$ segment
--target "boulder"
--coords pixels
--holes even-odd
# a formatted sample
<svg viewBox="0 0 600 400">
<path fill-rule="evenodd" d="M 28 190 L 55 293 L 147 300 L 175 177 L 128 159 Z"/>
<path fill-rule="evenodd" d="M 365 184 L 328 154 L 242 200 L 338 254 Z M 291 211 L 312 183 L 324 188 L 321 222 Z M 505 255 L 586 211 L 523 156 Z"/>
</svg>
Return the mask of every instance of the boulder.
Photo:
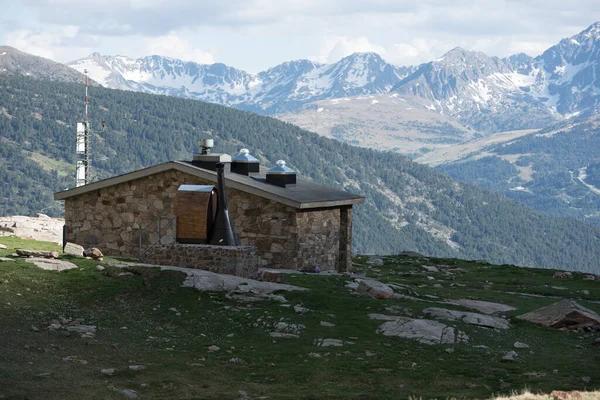
<svg viewBox="0 0 600 400">
<path fill-rule="evenodd" d="M 431 307 L 423 310 L 424 314 L 433 318 L 451 321 L 458 321 L 482 327 L 500 329 L 510 329 L 510 324 L 507 319 L 487 315 L 469 312 L 444 309 L 443 308 Z"/>
<path fill-rule="evenodd" d="M 266 282 L 279 283 L 281 280 L 281 274 L 278 272 L 267 270 L 263 270 L 259 271 L 259 277 L 261 281 Z"/>
<path fill-rule="evenodd" d="M 392 336 L 404 338 L 414 339 L 421 343 L 430 345 L 437 344 L 452 344 L 456 343 L 467 342 L 469 338 L 465 333 L 455 328 L 436 321 L 395 316 L 390 316 L 378 314 L 370 314 L 368 318 L 383 320 L 387 321 L 377 329 L 377 333 L 387 336 Z"/>
<path fill-rule="evenodd" d="M 515 360 L 518 355 L 515 351 L 510 351 L 506 353 L 505 353 L 503 357 L 502 356 L 502 361 L 515 361 Z"/>
<path fill-rule="evenodd" d="M 23 257 L 33 257 L 52 258 L 56 259 L 59 257 L 59 253 L 55 251 L 46 251 L 32 250 L 20 249 L 16 249 L 16 252 L 18 256 Z"/>
<path fill-rule="evenodd" d="M 7 249 L 7 246 L 3 244 L 0 244 L 0 249 Z"/>
<path fill-rule="evenodd" d="M 465 299 L 460 299 L 458 300 L 449 300 L 444 303 L 449 304 L 461 306 L 473 309 L 485 314 L 491 315 L 496 314 L 502 314 L 511 311 L 516 310 L 516 308 L 503 304 L 496 303 L 484 301 L 471 300 Z"/>
<path fill-rule="evenodd" d="M 102 253 L 99 249 L 95 248 L 89 248 L 84 250 L 83 255 L 85 257 L 91 257 L 92 259 L 96 259 L 96 260 L 104 257 Z"/>
<path fill-rule="evenodd" d="M 84 252 L 84 248 L 80 245 L 68 242 L 67 242 L 62 253 L 65 254 L 71 255 L 79 257 L 83 257 Z"/>
<path fill-rule="evenodd" d="M 393 290 L 387 285 L 375 280 L 360 280 L 357 289 L 358 293 L 372 298 L 382 300 L 391 298 L 393 295 Z"/>
<path fill-rule="evenodd" d="M 583 326 L 589 326 L 593 327 L 600 326 L 600 316 L 593 311 L 582 306 L 574 301 L 567 300 L 563 300 L 519 316 L 517 318 L 548 327 L 559 328 L 576 329 Z"/>
</svg>

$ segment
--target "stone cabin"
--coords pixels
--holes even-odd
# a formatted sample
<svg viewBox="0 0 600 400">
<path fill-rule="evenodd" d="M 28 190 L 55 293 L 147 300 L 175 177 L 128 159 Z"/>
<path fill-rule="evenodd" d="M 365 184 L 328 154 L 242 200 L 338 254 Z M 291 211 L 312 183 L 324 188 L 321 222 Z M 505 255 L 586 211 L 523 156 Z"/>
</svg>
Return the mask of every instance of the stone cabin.
<svg viewBox="0 0 600 400">
<path fill-rule="evenodd" d="M 257 164 L 255 172 L 249 171 L 246 165 L 233 163 L 225 167 L 225 183 L 230 216 L 241 247 L 252 248 L 260 267 L 295 269 L 308 269 L 318 265 L 321 270 L 346 270 L 351 266 L 352 242 L 352 205 L 364 203 L 364 197 L 297 178 L 294 173 L 292 182 L 270 181 L 268 169 Z M 217 175 L 214 167 L 215 161 L 231 161 L 230 155 L 211 155 L 198 162 L 202 156 L 194 156 L 194 161 L 172 161 L 56 193 L 53 198 L 65 201 L 65 240 L 87 247 L 97 247 L 110 256 L 138 258 L 152 246 L 176 246 L 176 230 L 175 199 L 181 185 L 216 185 Z M 210 261 L 214 257 L 204 257 Z"/>
</svg>

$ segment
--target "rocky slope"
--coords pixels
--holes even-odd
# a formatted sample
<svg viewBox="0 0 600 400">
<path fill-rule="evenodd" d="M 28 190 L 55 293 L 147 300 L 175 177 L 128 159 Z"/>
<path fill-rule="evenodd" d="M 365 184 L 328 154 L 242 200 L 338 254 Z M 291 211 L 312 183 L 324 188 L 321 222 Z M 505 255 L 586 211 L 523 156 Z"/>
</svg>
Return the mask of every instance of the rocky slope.
<svg viewBox="0 0 600 400">
<path fill-rule="evenodd" d="M 0 46 L 0 74 L 16 73 L 26 75 L 34 78 L 68 82 L 84 82 L 84 76 L 79 72 L 60 63 L 55 62 L 51 60 L 22 52 L 12 47 L 6 46 Z"/>
</svg>

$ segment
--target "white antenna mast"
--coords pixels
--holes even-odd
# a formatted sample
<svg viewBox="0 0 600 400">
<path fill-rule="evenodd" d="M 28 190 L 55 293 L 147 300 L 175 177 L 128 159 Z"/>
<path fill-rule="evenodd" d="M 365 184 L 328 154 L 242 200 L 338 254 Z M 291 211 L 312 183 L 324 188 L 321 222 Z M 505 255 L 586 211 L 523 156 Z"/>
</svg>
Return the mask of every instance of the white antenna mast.
<svg viewBox="0 0 600 400">
<path fill-rule="evenodd" d="M 84 120 L 77 123 L 77 127 L 76 154 L 77 158 L 76 171 L 76 185 L 77 187 L 85 185 L 89 183 L 89 162 L 90 140 L 90 125 L 88 115 L 88 106 L 89 102 L 88 97 L 88 70 L 84 69 L 85 79 L 85 116 Z"/>
</svg>

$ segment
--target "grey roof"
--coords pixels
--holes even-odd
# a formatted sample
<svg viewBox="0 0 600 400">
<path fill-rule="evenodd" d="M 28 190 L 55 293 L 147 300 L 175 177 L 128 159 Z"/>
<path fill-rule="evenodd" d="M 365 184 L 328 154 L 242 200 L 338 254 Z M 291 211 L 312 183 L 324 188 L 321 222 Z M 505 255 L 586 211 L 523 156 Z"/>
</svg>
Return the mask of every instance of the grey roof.
<svg viewBox="0 0 600 400">
<path fill-rule="evenodd" d="M 228 165 L 225 169 L 225 181 L 228 188 L 236 189 L 285 204 L 298 209 L 303 209 L 335 207 L 364 203 L 363 196 L 317 184 L 306 180 L 298 179 L 296 185 L 292 185 L 285 188 L 266 183 L 266 173 L 268 169 L 261 166 L 260 173 L 249 176 L 230 172 Z M 180 161 L 172 161 L 92 183 L 86 185 L 55 193 L 54 200 L 63 200 L 89 192 L 174 169 L 213 182 L 217 182 L 217 172 L 193 166 L 190 162 Z"/>
</svg>

